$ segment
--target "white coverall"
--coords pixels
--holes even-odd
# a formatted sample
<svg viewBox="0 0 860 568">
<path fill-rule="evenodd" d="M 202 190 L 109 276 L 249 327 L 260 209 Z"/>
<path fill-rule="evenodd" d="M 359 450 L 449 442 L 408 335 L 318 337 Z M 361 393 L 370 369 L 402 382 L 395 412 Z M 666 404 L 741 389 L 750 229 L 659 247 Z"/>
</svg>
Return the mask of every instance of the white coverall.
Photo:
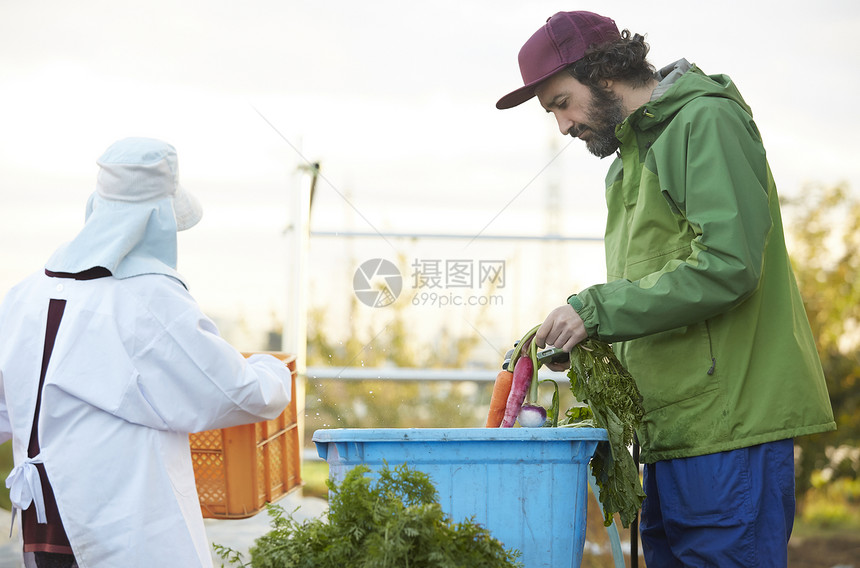
<svg viewBox="0 0 860 568">
<path fill-rule="evenodd" d="M 43 273 L 33 275 L 10 291 L 0 309 L 0 443 L 12 437 L 19 490 L 37 469 L 28 462 L 27 450 L 36 401 L 49 302 L 53 299 L 67 300 L 45 379 L 39 424 L 40 457 L 48 475 L 67 535 L 79 567 L 208 567 L 212 565 L 193 474 L 187 433 L 273 419 L 290 402 L 290 374 L 282 362 L 266 354 L 246 359 L 220 337 L 216 328 L 178 280 L 163 274 L 145 274 L 123 279 L 108 277 L 85 281 L 48 277 Z"/>
</svg>

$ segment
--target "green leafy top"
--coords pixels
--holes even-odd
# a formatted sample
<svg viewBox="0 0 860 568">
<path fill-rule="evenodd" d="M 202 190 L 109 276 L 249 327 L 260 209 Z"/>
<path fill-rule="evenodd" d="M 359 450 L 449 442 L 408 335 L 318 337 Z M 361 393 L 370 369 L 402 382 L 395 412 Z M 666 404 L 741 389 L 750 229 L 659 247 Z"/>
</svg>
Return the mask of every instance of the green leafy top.
<svg viewBox="0 0 860 568">
<path fill-rule="evenodd" d="M 571 366 L 568 374 L 573 395 L 578 401 L 589 404 L 590 414 L 578 406 L 567 411 L 567 424 L 575 424 L 590 417 L 594 425 L 607 430 L 609 441 L 599 443 L 591 462 L 592 470 L 600 490 L 600 499 L 604 512 L 604 520 L 607 527 L 611 523 L 613 514 L 618 513 L 623 526 L 628 528 L 635 519 L 645 497 L 639 477 L 639 472 L 627 448 L 633 443 L 635 431 L 643 416 L 642 397 L 631 375 L 618 360 L 608 344 L 594 339 L 587 339 L 576 346 L 570 356 Z"/>
<path fill-rule="evenodd" d="M 417 568 L 421 567 L 460 568 L 479 566 L 490 568 L 514 568 L 523 566 L 515 560 L 520 553 L 506 551 L 502 544 L 471 518 L 461 523 L 455 523 L 443 513 L 437 501 L 437 493 L 428 476 L 420 471 L 410 469 L 404 464 L 391 471 L 386 464 L 378 472 L 379 477 L 374 485 L 366 475 L 371 470 L 365 465 L 357 466 L 348 472 L 340 486 L 329 480 L 330 497 L 327 521 L 312 519 L 300 524 L 276 505 L 269 506 L 273 530 L 257 540 L 251 551 L 252 568 Z M 233 551 L 221 548 L 219 552 L 222 558 L 235 562 L 240 560 Z"/>
</svg>

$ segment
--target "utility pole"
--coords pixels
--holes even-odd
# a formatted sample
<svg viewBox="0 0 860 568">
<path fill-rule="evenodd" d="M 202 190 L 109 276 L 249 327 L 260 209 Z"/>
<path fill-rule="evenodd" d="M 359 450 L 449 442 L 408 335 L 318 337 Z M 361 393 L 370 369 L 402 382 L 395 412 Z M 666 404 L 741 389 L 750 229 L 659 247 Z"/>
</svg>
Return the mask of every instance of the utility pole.
<svg viewBox="0 0 860 568">
<path fill-rule="evenodd" d="M 289 244 L 287 248 L 287 302 L 284 319 L 282 339 L 282 351 L 296 356 L 296 403 L 298 430 L 300 443 L 304 440 L 307 352 L 308 267 L 311 207 L 320 169 L 319 162 L 300 164 L 291 177 L 290 222 L 287 228 L 289 235 Z"/>
</svg>

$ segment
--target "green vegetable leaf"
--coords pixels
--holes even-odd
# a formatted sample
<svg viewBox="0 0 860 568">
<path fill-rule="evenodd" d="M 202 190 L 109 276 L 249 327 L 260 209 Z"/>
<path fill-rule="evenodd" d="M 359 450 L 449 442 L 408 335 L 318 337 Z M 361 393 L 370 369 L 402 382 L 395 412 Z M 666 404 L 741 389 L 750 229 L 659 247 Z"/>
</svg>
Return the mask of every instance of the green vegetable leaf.
<svg viewBox="0 0 860 568">
<path fill-rule="evenodd" d="M 614 514 L 618 513 L 623 526 L 627 528 L 635 519 L 645 497 L 639 476 L 639 472 L 627 448 L 633 443 L 636 429 L 643 415 L 642 397 L 631 375 L 618 360 L 608 344 L 594 339 L 588 339 L 578 345 L 571 353 L 571 367 L 568 374 L 571 381 L 571 391 L 577 400 L 588 404 L 595 426 L 606 429 L 610 440 L 599 444 L 591 462 L 593 474 L 600 489 L 600 499 L 604 512 L 604 522 L 609 527 Z M 568 425 L 587 419 L 586 412 L 579 407 L 567 410 Z"/>
<path fill-rule="evenodd" d="M 551 403 L 551 407 L 547 410 L 547 420 L 544 426 L 549 427 L 557 427 L 559 424 L 560 400 L 558 383 L 552 379 L 545 379 L 538 382 L 541 384 L 548 382 L 552 383 L 554 387 L 554 390 Z"/>
<path fill-rule="evenodd" d="M 587 420 L 593 420 L 593 414 L 590 407 L 586 406 L 574 406 L 567 410 L 566 415 L 568 419 L 568 424 L 571 424 Z"/>
</svg>

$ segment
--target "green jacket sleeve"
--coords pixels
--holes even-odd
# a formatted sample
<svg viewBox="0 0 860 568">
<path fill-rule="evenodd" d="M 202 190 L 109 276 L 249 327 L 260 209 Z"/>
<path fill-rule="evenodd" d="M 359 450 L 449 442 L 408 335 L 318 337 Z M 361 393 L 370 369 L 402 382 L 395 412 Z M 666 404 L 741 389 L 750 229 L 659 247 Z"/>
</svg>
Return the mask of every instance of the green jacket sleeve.
<svg viewBox="0 0 860 568">
<path fill-rule="evenodd" d="M 607 242 L 607 250 L 626 250 L 628 258 L 637 252 L 642 255 L 649 251 L 635 250 L 643 232 L 674 224 L 679 231 L 690 235 L 689 244 L 667 256 L 665 262 L 640 274 L 632 263 L 625 270 L 625 277 L 588 288 L 569 298 L 569 303 L 582 317 L 590 336 L 609 341 L 624 341 L 700 322 L 731 309 L 755 291 L 761 275 L 765 248 L 772 223 L 769 206 L 772 183 L 760 137 L 751 117 L 737 103 L 723 99 L 703 97 L 686 105 L 673 119 L 644 156 L 638 177 L 625 170 L 621 190 L 627 192 L 660 192 L 665 199 L 665 210 L 649 209 L 650 220 L 634 208 L 609 211 L 609 215 L 624 215 L 630 228 L 623 247 Z"/>
</svg>

